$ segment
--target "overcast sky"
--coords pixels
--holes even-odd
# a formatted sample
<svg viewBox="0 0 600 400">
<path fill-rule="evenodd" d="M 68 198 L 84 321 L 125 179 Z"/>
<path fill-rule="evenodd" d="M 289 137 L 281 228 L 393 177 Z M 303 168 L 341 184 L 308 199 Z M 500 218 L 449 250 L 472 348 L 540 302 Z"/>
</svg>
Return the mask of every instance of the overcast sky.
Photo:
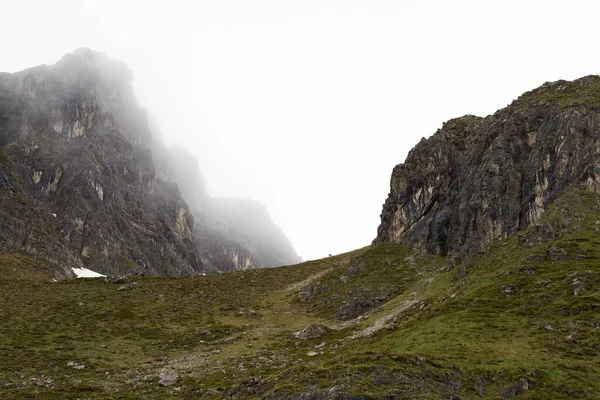
<svg viewBox="0 0 600 400">
<path fill-rule="evenodd" d="M 598 9 L 595 1 L 349 1 L 306 0 L 116 1 L 52 1 L 0 0 L 0 70 L 13 72 L 44 63 L 51 64 L 78 47 L 89 47 L 126 62 L 134 73 L 134 86 L 142 105 L 155 115 L 166 143 L 181 143 L 197 156 L 211 195 L 254 198 L 267 206 L 275 222 L 285 231 L 300 255 L 308 260 L 367 246 L 375 236 L 382 204 L 388 193 L 391 170 L 421 138 L 430 136 L 448 119 L 466 114 L 485 116 L 546 81 L 575 78 L 600 72 Z"/>
</svg>

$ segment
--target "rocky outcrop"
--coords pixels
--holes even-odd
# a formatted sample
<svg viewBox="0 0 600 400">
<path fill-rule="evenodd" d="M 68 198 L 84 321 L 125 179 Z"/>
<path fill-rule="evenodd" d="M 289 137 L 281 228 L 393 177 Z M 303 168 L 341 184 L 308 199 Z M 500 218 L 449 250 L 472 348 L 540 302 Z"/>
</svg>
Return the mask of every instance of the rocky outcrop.
<svg viewBox="0 0 600 400">
<path fill-rule="evenodd" d="M 61 276 L 72 276 L 71 268 L 83 267 L 105 274 L 166 275 L 192 275 L 200 273 L 291 264 L 300 261 L 282 232 L 276 230 L 265 210 L 248 209 L 243 200 L 235 200 L 239 206 L 228 207 L 229 201 L 214 201 L 208 194 L 196 161 L 185 148 L 165 148 L 146 113 L 138 105 L 131 85 L 132 73 L 124 64 L 87 49 L 79 49 L 54 65 L 37 67 L 13 74 L 0 73 L 0 242 L 0 251 L 24 251 L 60 265 Z M 255 226 L 248 226 L 253 214 L 261 215 Z"/>
<path fill-rule="evenodd" d="M 396 166 L 392 172 L 390 193 L 384 205 L 375 243 L 386 242 L 406 243 L 414 248 L 441 255 L 451 252 L 475 252 L 484 249 L 491 241 L 508 236 L 534 223 L 547 208 L 571 184 L 581 184 L 596 192 L 600 189 L 600 76 L 588 76 L 572 82 L 560 81 L 546 84 L 521 96 L 509 106 L 485 118 L 466 116 L 449 121 L 430 138 L 424 139 L 411 150 L 404 163 Z"/>
<path fill-rule="evenodd" d="M 103 55 L 82 48 L 53 66 L 41 66 L 18 73 L 0 75 L 0 143 L 18 172 L 15 177 L 21 188 L 25 200 L 42 215 L 57 244 L 52 246 L 44 240 L 20 245 L 15 239 L 26 234 L 14 228 L 0 250 L 20 250 L 45 255 L 44 246 L 50 246 L 49 252 L 57 255 L 66 252 L 72 257 L 52 257 L 68 266 L 82 266 L 98 272 L 164 275 L 194 275 L 202 270 L 194 242 L 192 217 L 176 186 L 157 178 L 151 152 L 153 141 L 144 112 L 137 105 L 131 86 L 132 75 L 125 65 L 110 60 Z M 38 223 L 29 215 L 21 215 L 22 225 L 34 230 Z M 2 232 L 8 232 L 3 223 Z"/>
</svg>

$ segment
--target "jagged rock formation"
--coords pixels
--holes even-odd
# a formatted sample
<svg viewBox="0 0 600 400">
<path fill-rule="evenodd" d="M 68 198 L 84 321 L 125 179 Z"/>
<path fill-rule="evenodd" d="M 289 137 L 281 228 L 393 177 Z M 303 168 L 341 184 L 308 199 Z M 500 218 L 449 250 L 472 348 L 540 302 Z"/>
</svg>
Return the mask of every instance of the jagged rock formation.
<svg viewBox="0 0 600 400">
<path fill-rule="evenodd" d="M 228 263 L 203 264 L 197 247 L 204 242 L 193 234 L 199 231 L 209 232 L 211 228 L 194 225 L 194 216 L 208 218 L 206 205 L 209 198 L 196 165 L 183 174 L 174 172 L 178 158 L 162 145 L 150 128 L 146 114 L 138 105 L 131 86 L 132 73 L 125 65 L 88 49 L 79 49 L 54 65 L 35 67 L 15 74 L 0 73 L 0 223 L 0 251 L 23 251 L 41 256 L 62 266 L 62 276 L 71 276 L 70 267 L 83 267 L 106 274 L 123 273 L 147 275 L 191 275 L 208 271 L 232 269 Z M 222 230 L 212 230 L 210 249 L 232 263 L 235 257 L 227 255 L 228 243 L 222 243 Z M 252 263 L 240 266 L 259 267 L 268 265 L 256 256 Z M 182 176 L 192 176 L 194 180 L 183 180 Z M 240 243 L 241 250 L 252 251 Z"/>
<path fill-rule="evenodd" d="M 600 76 L 588 76 L 572 82 L 562 81 L 550 83 L 523 95 L 507 107 L 485 118 L 466 116 L 449 121 L 430 138 L 422 140 L 409 154 L 404 164 L 397 165 L 392 172 L 390 193 L 384 205 L 375 243 L 386 242 L 406 243 L 415 248 L 432 253 L 444 255 L 450 252 L 475 252 L 483 249 L 494 239 L 503 238 L 534 223 L 555 199 L 571 184 L 582 184 L 597 192 L 600 188 Z"/>
<path fill-rule="evenodd" d="M 41 66 L 13 74 L 2 74 L 0 82 L 0 143 L 18 170 L 18 178 L 25 197 L 48 221 L 60 246 L 52 246 L 51 252 L 60 249 L 71 254 L 77 264 L 102 273 L 126 273 L 164 275 L 194 274 L 201 271 L 201 264 L 194 245 L 193 220 L 175 186 L 157 178 L 151 154 L 152 140 L 144 112 L 137 106 L 131 86 L 132 75 L 125 65 L 114 62 L 102 55 L 82 48 L 53 66 Z M 32 253 L 38 253 L 39 243 L 19 243 L 16 238 L 31 235 L 17 229 L 5 235 L 14 238 L 3 242 L 2 250 L 22 249 Z M 29 215 L 23 215 L 23 224 L 37 230 L 37 222 L 31 220 Z M 57 261 L 72 266 L 67 260 L 61 257 Z"/>
</svg>

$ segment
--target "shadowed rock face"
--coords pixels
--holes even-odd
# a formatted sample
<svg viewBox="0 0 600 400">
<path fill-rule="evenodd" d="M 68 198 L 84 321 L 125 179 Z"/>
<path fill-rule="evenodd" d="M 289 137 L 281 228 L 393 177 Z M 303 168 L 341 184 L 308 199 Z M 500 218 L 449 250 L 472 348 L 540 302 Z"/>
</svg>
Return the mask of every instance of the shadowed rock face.
<svg viewBox="0 0 600 400">
<path fill-rule="evenodd" d="M 52 66 L 41 66 L 18 73 L 0 75 L 0 143 L 18 170 L 16 178 L 26 199 L 49 223 L 59 244 L 51 248 L 72 254 L 72 263 L 59 258 L 61 263 L 82 265 L 97 272 L 163 275 L 188 275 L 200 272 L 202 268 L 194 243 L 192 218 L 175 185 L 157 178 L 150 150 L 153 144 L 145 113 L 137 105 L 131 87 L 131 74 L 125 65 L 111 61 L 103 55 L 82 48 Z M 39 244 L 20 245 L 14 239 L 0 250 L 24 250 L 37 254 Z M 22 214 L 23 224 L 34 231 L 39 223 Z M 27 232 L 16 229 L 15 236 L 25 236 Z"/>
<path fill-rule="evenodd" d="M 244 225 L 244 212 L 236 218 L 229 218 L 235 211 L 220 212 L 208 195 L 195 159 L 184 149 L 167 149 L 150 129 L 146 113 L 138 106 L 131 85 L 132 73 L 125 65 L 88 49 L 80 49 L 66 56 L 55 65 L 35 67 L 15 74 L 0 73 L 0 151 L 0 251 L 22 251 L 40 256 L 61 266 L 61 276 L 72 276 L 71 267 L 84 267 L 105 274 L 170 275 L 192 275 L 204 272 L 270 266 L 293 262 L 284 257 L 274 263 L 265 253 L 271 249 L 256 248 L 251 231 L 238 233 L 237 225 Z M 272 228 L 270 220 L 256 228 L 258 233 Z M 291 245 L 287 249 L 293 257 L 297 257 Z M 273 237 L 274 244 L 282 238 Z"/>
<path fill-rule="evenodd" d="M 485 118 L 466 116 L 449 121 L 429 139 L 424 139 L 411 150 L 404 164 L 397 165 L 392 172 L 390 193 L 384 205 L 375 243 L 388 242 L 406 243 L 414 248 L 441 255 L 451 252 L 474 252 L 482 250 L 493 240 L 505 237 L 535 222 L 553 201 L 571 184 L 582 184 L 597 192 L 600 188 L 600 77 L 590 76 L 572 82 L 560 81 L 546 84 L 536 90 L 526 93 L 509 106 Z"/>
</svg>

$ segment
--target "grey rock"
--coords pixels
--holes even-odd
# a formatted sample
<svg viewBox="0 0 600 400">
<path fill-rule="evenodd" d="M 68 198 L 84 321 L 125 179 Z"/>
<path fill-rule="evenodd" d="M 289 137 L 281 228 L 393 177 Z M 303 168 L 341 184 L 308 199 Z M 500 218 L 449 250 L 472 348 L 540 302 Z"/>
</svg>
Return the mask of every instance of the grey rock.
<svg viewBox="0 0 600 400">
<path fill-rule="evenodd" d="M 195 158 L 183 148 L 166 149 L 152 120 L 138 104 L 132 88 L 132 73 L 124 63 L 113 61 L 103 54 L 80 48 L 54 65 L 45 65 L 12 74 L 0 73 L 0 251 L 22 251 L 55 264 L 58 278 L 74 277 L 71 267 L 84 267 L 106 275 L 164 275 L 181 276 L 229 270 L 255 268 L 297 263 L 301 261 L 286 237 L 271 220 L 265 207 L 259 203 L 242 199 L 212 199 L 208 195 Z"/>
<path fill-rule="evenodd" d="M 110 275 L 105 277 L 105 281 L 106 283 L 117 284 L 126 284 L 130 283 L 130 279 L 128 276 L 124 275 L 118 275 L 110 276 Z"/>
<path fill-rule="evenodd" d="M 86 368 L 85 364 L 83 363 L 76 362 L 72 361 L 68 361 L 67 364 L 67 366 L 76 370 L 82 370 Z"/>
<path fill-rule="evenodd" d="M 250 309 L 244 309 L 239 311 L 238 310 L 238 314 L 245 317 L 250 318 L 260 318 L 262 315 L 254 310 Z"/>
<path fill-rule="evenodd" d="M 297 296 L 300 302 L 309 302 L 313 300 L 316 295 L 327 292 L 329 288 L 327 285 L 317 281 L 317 283 L 303 287 L 300 291 Z"/>
<path fill-rule="evenodd" d="M 517 288 L 516 285 L 503 285 L 501 288 L 502 292 L 507 296 L 509 296 L 516 293 L 517 292 Z"/>
<path fill-rule="evenodd" d="M 534 275 L 535 273 L 536 272 L 534 267 L 526 266 L 520 269 L 521 272 L 527 275 Z"/>
<path fill-rule="evenodd" d="M 319 338 L 325 335 L 330 329 L 324 325 L 318 324 L 314 324 L 305 328 L 300 331 L 294 333 L 293 336 L 296 338 L 305 340 L 308 339 L 314 339 Z"/>
<path fill-rule="evenodd" d="M 448 121 L 430 138 L 424 139 L 411 150 L 404 163 L 396 166 L 392 172 L 390 191 L 381 214 L 381 223 L 374 243 L 391 242 L 408 244 L 413 248 L 436 254 L 445 255 L 452 252 L 476 253 L 485 248 L 493 241 L 513 234 L 535 223 L 548 207 L 571 184 L 581 185 L 596 192 L 600 191 L 600 169 L 598 163 L 600 147 L 600 111 L 583 96 L 580 101 L 565 103 L 553 96 L 559 84 L 564 86 L 571 96 L 577 98 L 579 92 L 600 92 L 600 76 L 588 76 L 572 82 L 561 81 L 547 84 L 523 95 L 509 106 L 487 117 L 466 116 Z M 557 232 L 540 226 L 540 231 L 531 243 L 548 240 Z M 529 240 L 523 236 L 521 244 Z M 560 258 L 558 253 L 549 256 Z"/>
<path fill-rule="evenodd" d="M 520 378 L 519 380 L 504 390 L 502 394 L 502 398 L 513 398 L 519 396 L 523 394 L 529 390 L 530 385 L 529 381 L 525 378 Z"/>
<path fill-rule="evenodd" d="M 362 273 L 366 267 L 366 265 L 364 261 L 359 257 L 357 258 L 353 258 L 350 262 L 349 266 L 346 273 L 349 277 L 353 277 L 358 275 Z"/>
<path fill-rule="evenodd" d="M 485 398 L 487 382 L 484 378 L 478 376 L 475 380 L 474 389 L 479 396 L 483 398 L 484 396 Z"/>
<path fill-rule="evenodd" d="M 104 274 L 128 273 L 142 275 L 191 275 L 202 269 L 193 241 L 193 220 L 176 187 L 158 178 L 151 152 L 153 141 L 146 114 L 138 105 L 131 85 L 132 73 L 125 65 L 88 49 L 81 49 L 66 56 L 55 65 L 35 67 L 18 73 L 0 75 L 0 144 L 13 161 L 22 193 L 36 211 L 32 215 L 49 215 L 43 228 L 59 240 L 51 241 L 44 238 L 18 244 L 17 240 L 28 232 L 1 226 L 5 240 L 0 242 L 0 250 L 22 250 L 53 261 L 60 254 L 70 254 L 60 262 L 66 268 L 82 266 Z M 41 224 L 21 218 L 26 223 Z M 52 249 L 57 255 L 48 254 Z"/>
<path fill-rule="evenodd" d="M 447 272 L 452 270 L 456 266 L 461 264 L 463 260 L 463 259 L 462 255 L 458 254 L 454 254 L 452 255 L 448 255 L 444 261 L 444 264 L 441 270 Z"/>
<path fill-rule="evenodd" d="M 350 320 L 358 317 L 378 307 L 386 302 L 400 293 L 400 288 L 396 286 L 390 286 L 376 289 L 368 288 L 362 288 L 350 294 L 352 296 L 339 307 L 337 315 L 340 320 Z"/>
<path fill-rule="evenodd" d="M 127 283 L 129 284 L 122 285 L 116 290 L 121 291 L 129 291 L 133 289 L 134 288 L 134 284 L 132 283 Z"/>
<path fill-rule="evenodd" d="M 165 387 L 174 385 L 178 381 L 179 377 L 177 373 L 175 371 L 168 369 L 165 369 L 161 370 L 158 377 L 158 384 Z"/>
</svg>

